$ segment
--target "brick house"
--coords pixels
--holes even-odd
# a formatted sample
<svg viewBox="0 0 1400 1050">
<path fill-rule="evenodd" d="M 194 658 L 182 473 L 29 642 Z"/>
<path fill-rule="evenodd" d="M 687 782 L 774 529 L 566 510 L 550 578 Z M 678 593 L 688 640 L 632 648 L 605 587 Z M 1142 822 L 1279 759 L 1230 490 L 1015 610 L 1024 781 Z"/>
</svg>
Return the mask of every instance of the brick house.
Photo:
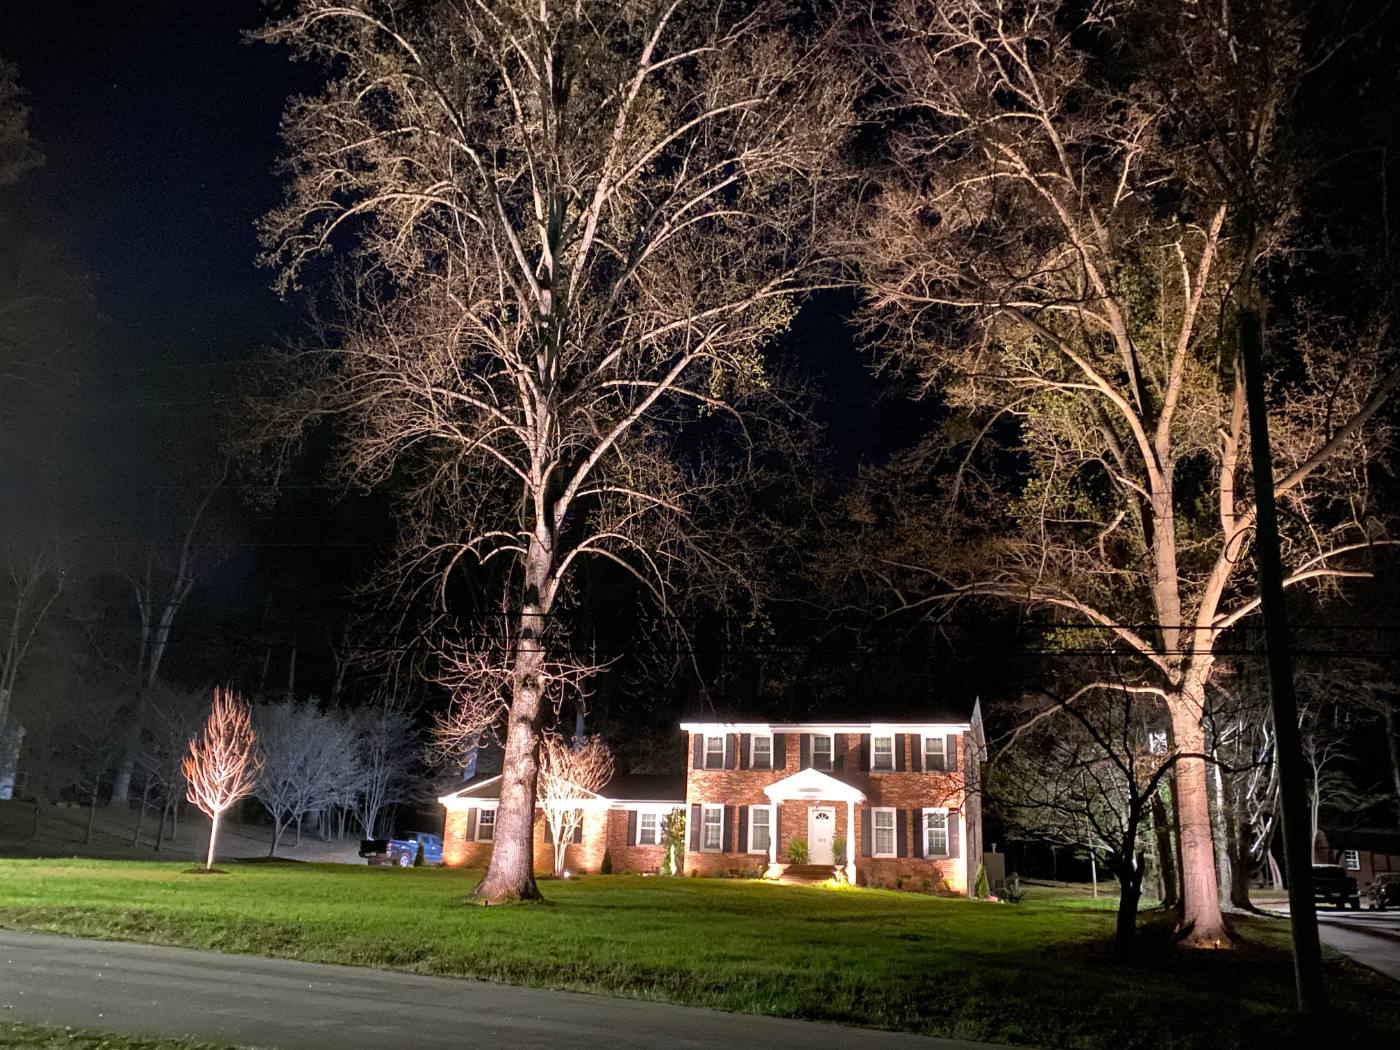
<svg viewBox="0 0 1400 1050">
<path fill-rule="evenodd" d="M 844 868 L 850 882 L 967 894 L 981 857 L 980 801 L 975 789 L 982 751 L 981 715 L 975 706 L 968 719 L 931 721 L 771 723 L 694 721 L 681 724 L 688 736 L 686 871 L 707 874 L 748 871 L 777 877 L 792 866 L 792 847 L 798 839 L 807 847 L 807 870 Z"/>
<path fill-rule="evenodd" d="M 656 872 L 662 863 L 665 817 L 680 808 L 687 818 L 683 870 L 690 875 L 744 874 L 780 877 L 797 866 L 807 878 L 830 877 L 840 865 L 851 882 L 967 894 L 982 854 L 978 781 L 983 744 L 980 713 L 975 704 L 968 717 L 922 721 L 802 722 L 686 721 L 680 727 L 688 736 L 684 776 L 618 775 L 599 793 L 580 792 L 578 804 L 584 815 L 566 861 L 570 872 L 598 872 L 608 852 L 615 872 Z M 449 866 L 485 867 L 491 853 L 500 777 L 481 778 L 438 800 L 445 806 L 444 861 Z M 553 854 L 547 824 L 539 811 L 535 824 L 534 854 L 537 871 L 550 871 Z M 793 865 L 791 853 L 798 839 L 807 846 L 807 864 Z"/>
<path fill-rule="evenodd" d="M 1400 830 L 1365 828 L 1334 828 L 1320 829 L 1314 843 L 1316 864 L 1338 864 L 1357 880 L 1358 886 L 1364 890 L 1372 884 L 1378 875 L 1400 871 Z"/>
<path fill-rule="evenodd" d="M 567 850 L 566 870 L 573 872 L 596 872 L 601 869 L 605 852 L 611 853 L 614 872 L 646 872 L 660 869 L 663 851 L 662 823 L 667 814 L 684 806 L 685 787 L 684 776 L 632 774 L 616 776 L 598 793 L 581 791 L 577 802 L 583 817 Z M 447 866 L 486 867 L 492 847 L 501 776 L 478 777 L 459 790 L 438 799 L 445 809 L 443 856 Z M 534 828 L 534 864 L 538 873 L 552 872 L 553 844 L 542 810 L 537 810 Z"/>
</svg>

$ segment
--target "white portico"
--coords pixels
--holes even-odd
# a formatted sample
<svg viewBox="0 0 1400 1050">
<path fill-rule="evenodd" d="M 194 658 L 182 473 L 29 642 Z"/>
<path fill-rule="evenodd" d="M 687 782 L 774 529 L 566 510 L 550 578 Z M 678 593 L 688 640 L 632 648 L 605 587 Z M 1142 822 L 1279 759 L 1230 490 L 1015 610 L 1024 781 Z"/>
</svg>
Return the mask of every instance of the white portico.
<svg viewBox="0 0 1400 1050">
<path fill-rule="evenodd" d="M 856 806 L 864 803 L 868 797 L 860 789 L 826 772 L 813 768 L 805 768 L 796 773 L 763 788 L 763 792 L 774 805 L 775 813 L 782 804 L 800 802 L 807 804 L 809 859 L 812 864 L 840 863 L 844 866 L 848 881 L 854 883 L 856 879 L 855 851 L 856 845 L 855 814 Z M 845 856 L 839 859 L 830 856 L 831 845 L 835 837 L 835 807 L 821 806 L 822 801 L 846 803 Z M 781 869 L 777 859 L 777 837 L 774 833 L 769 840 L 769 872 L 776 875 Z M 825 856 L 817 852 L 824 848 Z"/>
</svg>

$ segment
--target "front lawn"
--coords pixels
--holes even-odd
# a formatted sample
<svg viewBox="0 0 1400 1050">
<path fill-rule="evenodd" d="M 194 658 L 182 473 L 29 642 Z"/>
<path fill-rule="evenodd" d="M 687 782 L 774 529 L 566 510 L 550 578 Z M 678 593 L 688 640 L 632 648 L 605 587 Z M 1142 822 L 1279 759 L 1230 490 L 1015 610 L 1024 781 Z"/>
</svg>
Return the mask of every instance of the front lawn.
<svg viewBox="0 0 1400 1050">
<path fill-rule="evenodd" d="M 1241 951 L 1180 957 L 1149 932 L 1142 966 L 1118 969 L 1107 959 L 1114 901 L 1030 900 L 1014 907 L 880 891 L 811 889 L 744 881 L 602 877 L 546 883 L 547 905 L 480 908 L 465 900 L 475 876 L 459 871 L 280 864 L 228 865 L 230 874 L 205 878 L 184 874 L 187 864 L 48 860 L 0 862 L 0 924 L 12 927 L 417 971 L 1006 1042 L 1116 1050 L 1134 1047 L 1286 1047 L 1330 1043 L 1338 1032 L 1400 1046 L 1400 987 L 1341 959 L 1328 963 L 1335 1015 L 1320 1032 L 1309 1032 L 1287 1011 L 1293 989 L 1284 922 L 1259 919 L 1241 924 Z"/>
</svg>

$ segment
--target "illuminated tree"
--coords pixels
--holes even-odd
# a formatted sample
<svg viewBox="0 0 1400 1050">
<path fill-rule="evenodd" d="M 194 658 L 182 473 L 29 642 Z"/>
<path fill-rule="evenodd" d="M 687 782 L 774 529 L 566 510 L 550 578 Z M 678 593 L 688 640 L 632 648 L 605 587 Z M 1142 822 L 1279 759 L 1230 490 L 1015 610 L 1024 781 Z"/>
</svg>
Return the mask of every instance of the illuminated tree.
<svg viewBox="0 0 1400 1050">
<path fill-rule="evenodd" d="M 454 571 L 481 564 L 504 616 L 462 654 L 476 687 L 463 691 L 473 727 L 488 708 L 505 743 L 502 785 L 491 867 L 474 892 L 490 902 L 535 897 L 531 839 L 540 746 L 552 669 L 569 664 L 556 617 L 578 565 L 595 559 L 631 576 L 664 609 L 682 576 L 701 575 L 741 589 L 750 583 L 729 546 L 705 544 L 697 520 L 747 468 L 743 445 L 761 438 L 762 409 L 774 400 L 763 350 L 793 315 L 795 295 L 829 278 L 823 237 L 844 186 L 835 173 L 835 149 L 849 128 L 854 75 L 833 59 L 825 30 L 790 17 L 788 5 L 753 1 L 439 0 L 410 7 L 381 0 L 303 0 L 263 36 L 330 65 L 335 77 L 323 94 L 294 102 L 284 123 L 291 191 L 264 226 L 269 253 L 289 287 L 327 253 L 344 257 L 323 353 L 269 428 L 282 433 L 327 416 L 342 424 L 345 478 L 366 486 L 388 483 L 403 497 L 403 570 L 394 580 L 429 579 L 442 606 Z"/>
<path fill-rule="evenodd" d="M 226 810 L 255 789 L 260 767 L 249 705 L 227 688 L 214 690 L 211 712 L 201 735 L 192 741 L 181 769 L 188 785 L 187 798 L 212 820 L 205 870 L 212 870 L 220 820 Z"/>
<path fill-rule="evenodd" d="M 1242 363 L 1232 326 L 1233 284 L 1281 241 L 1282 222 L 1263 239 L 1239 236 L 1241 200 L 1205 173 L 1212 165 L 1154 78 L 1102 60 L 1149 5 L 1062 4 L 1059 0 L 901 0 L 883 24 L 876 57 L 894 161 L 879 189 L 860 245 L 873 329 L 887 353 L 938 390 L 957 413 L 949 426 L 873 481 L 854 517 L 881 522 L 888 539 L 865 566 L 905 609 L 929 610 L 974 596 L 1037 607 L 1073 627 L 1081 646 L 1128 654 L 1137 665 L 1126 681 L 1158 692 L 1170 713 L 1182 850 L 1186 942 L 1199 945 L 1229 943 L 1219 906 L 1207 790 L 1206 702 L 1221 636 L 1259 608 L 1252 557 L 1255 520 Z M 1289 368 L 1275 368 L 1269 392 L 1288 585 L 1328 585 L 1362 574 L 1381 527 L 1369 500 L 1367 472 L 1389 448 L 1390 432 L 1379 410 L 1398 382 L 1383 323 L 1344 324 L 1289 303 Z M 1228 58 L 1252 53 L 1236 25 L 1220 25 L 1202 4 L 1182 17 L 1171 47 L 1200 83 L 1157 70 L 1185 93 L 1219 97 L 1251 114 L 1249 148 L 1272 158 L 1270 137 L 1297 71 L 1307 66 L 1291 22 L 1255 9 L 1274 36 L 1259 69 L 1229 71 Z M 924 484 L 931 474 L 947 481 L 936 494 Z M 1283 181 L 1288 165 L 1276 162 L 1270 176 Z"/>
<path fill-rule="evenodd" d="M 614 757 L 601 736 L 593 736 L 581 741 L 569 741 L 559 734 L 551 732 L 543 734 L 538 789 L 539 802 L 552 835 L 554 875 L 559 876 L 564 872 L 568 846 L 583 820 L 584 809 L 579 802 L 597 793 L 612 779 L 614 772 Z"/>
</svg>

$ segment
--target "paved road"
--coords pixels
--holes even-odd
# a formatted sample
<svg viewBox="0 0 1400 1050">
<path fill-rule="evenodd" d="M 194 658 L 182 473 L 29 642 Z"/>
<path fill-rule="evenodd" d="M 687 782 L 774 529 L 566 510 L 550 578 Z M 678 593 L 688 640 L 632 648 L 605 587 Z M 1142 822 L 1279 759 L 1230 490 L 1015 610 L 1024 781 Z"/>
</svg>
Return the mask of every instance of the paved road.
<svg viewBox="0 0 1400 1050">
<path fill-rule="evenodd" d="M 506 1047 L 510 1050 L 658 1050 L 714 1050 L 750 1047 L 789 1050 L 989 1050 L 988 1044 L 944 1040 L 605 997 L 365 969 L 0 930 L 0 1018 L 138 1035 L 189 1037 L 228 1044 L 295 1050 L 465 1050 Z"/>
<path fill-rule="evenodd" d="M 1318 910 L 1319 934 L 1323 943 L 1348 955 L 1354 960 L 1400 982 L 1400 911 L 1338 911 L 1323 907 Z M 1271 911 L 1287 916 L 1287 905 L 1269 907 Z"/>
</svg>

